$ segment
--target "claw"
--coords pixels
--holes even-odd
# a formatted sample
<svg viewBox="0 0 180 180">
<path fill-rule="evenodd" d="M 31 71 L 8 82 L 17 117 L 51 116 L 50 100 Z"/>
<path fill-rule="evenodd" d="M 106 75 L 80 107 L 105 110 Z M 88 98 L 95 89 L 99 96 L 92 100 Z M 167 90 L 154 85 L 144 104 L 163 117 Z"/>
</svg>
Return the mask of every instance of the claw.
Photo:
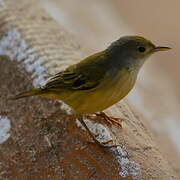
<svg viewBox="0 0 180 180">
<path fill-rule="evenodd" d="M 117 118 L 109 116 L 103 112 L 99 112 L 101 113 L 95 113 L 95 115 L 102 118 L 108 123 L 112 125 L 112 124 L 116 124 L 117 125 L 121 128 L 122 128 L 122 124 L 121 124 L 123 120 L 124 122 L 124 119 L 122 118 Z"/>
</svg>

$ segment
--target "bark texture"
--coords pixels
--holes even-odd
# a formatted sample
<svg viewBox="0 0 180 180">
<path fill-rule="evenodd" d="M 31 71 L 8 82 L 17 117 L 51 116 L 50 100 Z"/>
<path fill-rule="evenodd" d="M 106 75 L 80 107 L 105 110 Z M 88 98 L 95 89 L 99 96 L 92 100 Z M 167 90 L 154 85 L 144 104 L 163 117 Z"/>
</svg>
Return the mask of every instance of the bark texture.
<svg viewBox="0 0 180 180">
<path fill-rule="evenodd" d="M 97 136 L 101 140 L 107 140 L 113 138 L 115 143 L 121 146 L 105 150 L 92 143 L 87 143 L 91 140 L 86 132 L 67 107 L 61 102 L 52 101 L 36 97 L 29 98 L 14 102 L 8 99 L 12 95 L 45 83 L 48 77 L 56 73 L 85 56 L 80 46 L 66 30 L 49 17 L 47 13 L 38 6 L 36 1 L 22 0 L 0 0 L 0 121 L 1 129 L 5 130 L 0 135 L 7 138 L 2 139 L 0 147 L 0 179 L 59 179 L 107 179 L 128 180 L 132 179 L 153 180 L 172 180 L 176 179 L 175 173 L 169 165 L 165 157 L 163 157 L 157 148 L 154 136 L 153 136 L 141 116 L 130 106 L 125 102 L 120 103 L 107 110 L 108 113 L 118 117 L 125 117 L 126 121 L 123 124 L 123 129 L 105 124 L 101 119 L 95 118 L 87 119 L 86 121 L 89 127 Z M 11 123 L 11 127 L 7 127 L 7 121 Z"/>
</svg>

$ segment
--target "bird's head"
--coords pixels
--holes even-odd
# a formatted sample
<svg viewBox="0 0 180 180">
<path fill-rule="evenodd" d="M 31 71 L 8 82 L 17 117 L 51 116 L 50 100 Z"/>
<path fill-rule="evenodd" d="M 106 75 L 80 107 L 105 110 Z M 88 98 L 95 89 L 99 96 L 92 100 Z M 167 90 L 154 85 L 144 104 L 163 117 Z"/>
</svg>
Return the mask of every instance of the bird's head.
<svg viewBox="0 0 180 180">
<path fill-rule="evenodd" d="M 156 46 L 150 41 L 142 37 L 138 36 L 125 36 L 112 43 L 107 49 L 110 55 L 115 61 L 121 65 L 133 67 L 141 67 L 145 60 L 152 54 L 159 51 L 165 51 L 171 49 L 171 48 L 163 46 Z"/>
</svg>

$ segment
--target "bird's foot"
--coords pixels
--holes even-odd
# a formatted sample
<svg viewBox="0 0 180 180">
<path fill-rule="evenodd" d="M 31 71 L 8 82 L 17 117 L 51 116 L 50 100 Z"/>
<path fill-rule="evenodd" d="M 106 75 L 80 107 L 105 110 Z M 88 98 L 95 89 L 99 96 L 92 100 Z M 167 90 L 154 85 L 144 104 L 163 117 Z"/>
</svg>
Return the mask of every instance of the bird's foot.
<svg viewBox="0 0 180 180">
<path fill-rule="evenodd" d="M 110 116 L 109 117 L 106 113 L 102 112 L 99 112 L 101 113 L 95 113 L 96 116 L 103 118 L 106 122 L 107 123 L 111 125 L 114 124 L 118 125 L 118 127 L 122 128 L 122 121 L 126 120 L 123 118 L 118 118 Z"/>
<path fill-rule="evenodd" d="M 118 145 L 106 145 L 109 143 L 113 142 L 113 139 L 111 139 L 107 141 L 103 141 L 103 142 L 98 140 L 90 130 L 84 121 L 82 116 L 78 117 L 78 119 L 80 122 L 84 127 L 87 131 L 96 144 L 101 147 L 106 148 L 110 148 L 120 146 Z"/>
</svg>

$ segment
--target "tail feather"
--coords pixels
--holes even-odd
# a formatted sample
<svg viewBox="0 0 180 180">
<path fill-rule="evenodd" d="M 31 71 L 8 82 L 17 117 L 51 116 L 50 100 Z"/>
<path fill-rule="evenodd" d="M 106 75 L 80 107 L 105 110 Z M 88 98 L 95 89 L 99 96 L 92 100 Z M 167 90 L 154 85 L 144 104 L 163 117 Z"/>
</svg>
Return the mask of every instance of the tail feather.
<svg viewBox="0 0 180 180">
<path fill-rule="evenodd" d="M 17 95 L 10 99 L 15 100 L 27 97 L 31 96 L 35 96 L 41 94 L 42 93 L 42 89 L 38 88 L 35 88 L 31 90 L 26 92 L 21 93 Z"/>
</svg>

